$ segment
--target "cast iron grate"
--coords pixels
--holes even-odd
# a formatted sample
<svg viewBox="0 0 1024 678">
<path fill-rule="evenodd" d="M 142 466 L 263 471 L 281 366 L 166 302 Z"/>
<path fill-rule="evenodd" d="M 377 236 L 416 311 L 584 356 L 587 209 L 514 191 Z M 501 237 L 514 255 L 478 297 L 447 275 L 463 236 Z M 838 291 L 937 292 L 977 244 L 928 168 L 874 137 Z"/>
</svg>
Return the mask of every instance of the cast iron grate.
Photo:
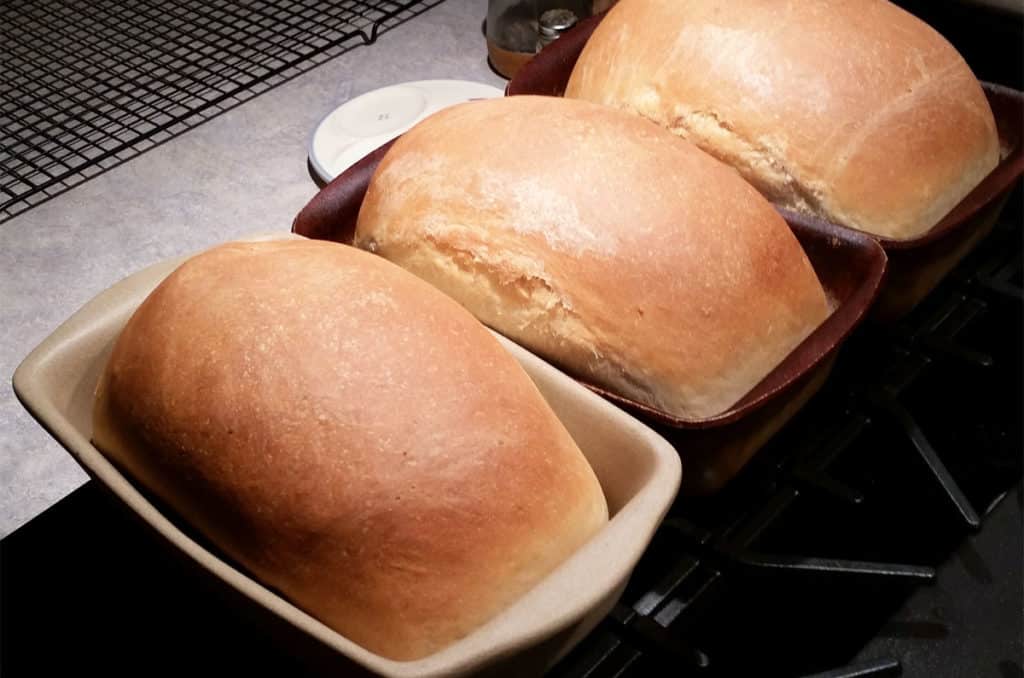
<svg viewBox="0 0 1024 678">
<path fill-rule="evenodd" d="M 829 678 L 900 675 L 901 657 L 854 661 L 859 650 L 876 634 L 917 585 L 934 577 L 934 571 L 1021 479 L 1021 350 L 1024 321 L 1019 213 L 1006 217 L 993 234 L 916 311 L 894 328 L 863 327 L 845 347 L 826 386 L 719 496 L 678 500 L 657 533 L 619 604 L 591 635 L 556 667 L 552 676 L 597 678 L 660 675 L 671 665 L 675 675 L 710 677 L 764 674 Z M 946 633 L 929 626 L 922 633 Z"/>
<path fill-rule="evenodd" d="M 85 3 L 66 0 L 0 3 L 0 39 L 3 62 L 0 75 L 0 223 L 354 47 L 374 42 L 379 34 L 436 5 L 442 0 L 237 0 L 233 1 L 185 0 L 122 2 L 115 0 Z"/>
</svg>

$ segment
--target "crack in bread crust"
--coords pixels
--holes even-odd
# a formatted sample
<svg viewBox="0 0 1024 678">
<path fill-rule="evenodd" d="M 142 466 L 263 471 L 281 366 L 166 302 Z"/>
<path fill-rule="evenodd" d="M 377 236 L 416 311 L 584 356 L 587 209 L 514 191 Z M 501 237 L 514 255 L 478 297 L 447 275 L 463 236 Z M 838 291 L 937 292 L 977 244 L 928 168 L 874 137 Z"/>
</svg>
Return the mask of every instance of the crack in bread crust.
<svg viewBox="0 0 1024 678">
<path fill-rule="evenodd" d="M 865 143 L 899 112 L 909 107 L 909 103 L 924 96 L 929 87 L 943 86 L 946 76 L 955 70 L 961 65 L 954 61 L 937 71 L 924 74 L 916 81 L 908 85 L 906 90 L 877 109 L 861 123 L 853 134 L 849 134 L 843 144 L 834 154 L 835 160 L 828 169 L 827 182 L 831 184 L 845 172 L 850 161 Z M 977 107 L 971 106 L 972 110 L 978 111 Z"/>
<path fill-rule="evenodd" d="M 585 324 L 570 299 L 534 258 L 505 249 L 497 256 L 491 248 L 459 244 L 436 234 L 423 235 L 435 253 L 427 257 L 419 256 L 424 251 L 404 244 L 381 242 L 379 236 L 369 239 L 380 253 L 430 282 L 455 298 L 484 322 L 546 358 L 562 354 L 561 365 L 581 376 L 590 374 L 594 383 L 655 407 L 666 408 L 666 404 L 644 380 L 652 378 L 638 366 L 625 365 L 606 339 Z M 500 297 L 513 295 L 522 299 L 521 303 L 510 304 L 500 301 Z M 495 309 L 503 308 L 513 311 L 500 318 Z"/>
<path fill-rule="evenodd" d="M 518 327 L 516 337 L 529 347 L 534 346 L 543 354 L 549 352 L 530 339 L 541 337 L 543 342 L 552 342 L 576 355 L 582 364 L 568 366 L 582 375 L 593 374 L 594 383 L 619 392 L 637 401 L 651 404 L 656 407 L 665 408 L 666 404 L 644 380 L 650 378 L 640 366 L 628 366 L 611 350 L 609 342 L 586 326 L 568 298 L 547 275 L 514 265 L 520 257 L 511 257 L 501 262 L 480 254 L 481 250 L 461 248 L 448 241 L 441 241 L 435 236 L 426 237 L 439 252 L 446 252 L 455 265 L 478 280 L 482 278 L 530 301 L 519 308 L 532 311 Z"/>
<path fill-rule="evenodd" d="M 483 279 L 500 288 L 503 293 L 512 293 L 533 303 L 522 306 L 531 311 L 525 319 L 525 323 L 519 326 L 519 331 L 525 331 L 529 328 L 543 328 L 556 322 L 560 325 L 581 323 L 580 318 L 565 295 L 557 290 L 551 280 L 538 271 L 532 271 L 519 264 L 518 257 L 505 255 L 504 261 L 494 259 L 483 254 L 485 249 L 462 247 L 429 234 L 425 239 L 432 243 L 438 252 L 445 253 L 457 268 L 479 280 Z M 586 332 L 581 324 L 573 329 L 577 332 Z"/>
<path fill-rule="evenodd" d="M 713 157 L 737 169 L 743 177 L 769 199 L 801 212 L 819 217 L 825 217 L 828 213 L 820 191 L 814 189 L 809 182 L 802 180 L 785 161 L 781 154 L 764 143 L 758 143 L 742 134 L 731 124 L 715 111 L 689 109 L 678 106 L 674 118 L 663 123 L 645 114 L 641 115 L 668 128 L 671 132 L 696 145 Z"/>
</svg>

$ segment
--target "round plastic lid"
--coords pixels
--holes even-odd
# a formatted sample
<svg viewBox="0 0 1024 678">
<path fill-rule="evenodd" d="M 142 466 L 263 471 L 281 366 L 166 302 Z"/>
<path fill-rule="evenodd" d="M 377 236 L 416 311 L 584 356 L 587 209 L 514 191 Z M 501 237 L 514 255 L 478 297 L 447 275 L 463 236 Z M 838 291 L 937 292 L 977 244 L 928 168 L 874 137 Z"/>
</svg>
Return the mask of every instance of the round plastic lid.
<svg viewBox="0 0 1024 678">
<path fill-rule="evenodd" d="M 443 108 L 469 100 L 504 96 L 501 89 L 481 83 L 455 80 L 425 80 L 394 85 L 372 91 L 350 100 L 329 113 L 316 127 L 309 144 L 309 164 L 319 179 L 325 183 L 329 182 L 346 169 L 377 148 L 400 135 L 422 119 Z"/>
</svg>

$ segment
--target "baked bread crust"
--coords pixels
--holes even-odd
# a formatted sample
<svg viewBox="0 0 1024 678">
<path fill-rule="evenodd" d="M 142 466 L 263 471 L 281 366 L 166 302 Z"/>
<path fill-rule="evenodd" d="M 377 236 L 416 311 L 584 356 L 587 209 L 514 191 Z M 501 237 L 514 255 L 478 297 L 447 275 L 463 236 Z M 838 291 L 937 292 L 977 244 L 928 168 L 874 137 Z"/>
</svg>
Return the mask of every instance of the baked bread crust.
<svg viewBox="0 0 1024 678">
<path fill-rule="evenodd" d="M 398 139 L 377 168 L 359 213 L 354 243 L 394 261 L 457 299 L 486 324 L 577 375 L 682 418 L 701 419 L 721 413 L 745 395 L 829 315 L 828 304 L 812 267 L 788 226 L 767 201 L 728 167 L 648 121 L 601 105 L 547 97 L 518 96 L 458 105 L 431 116 Z"/>
<path fill-rule="evenodd" d="M 999 163 L 999 142 L 993 115 L 979 83 L 956 49 L 924 22 L 885 0 L 622 0 L 609 12 L 588 41 L 569 80 L 565 95 L 628 110 L 658 123 L 736 168 L 772 202 L 890 239 L 912 239 L 928 231 Z"/>
<path fill-rule="evenodd" d="M 97 390 L 93 438 L 99 448 L 257 578 L 346 637 L 387 658 L 406 660 L 427 656 L 472 631 L 522 595 L 597 532 L 608 519 L 604 496 L 591 467 L 524 371 L 488 331 L 452 300 L 386 261 L 346 246 L 314 240 L 230 243 L 191 258 L 167 278 L 136 311 L 118 339 Z"/>
</svg>

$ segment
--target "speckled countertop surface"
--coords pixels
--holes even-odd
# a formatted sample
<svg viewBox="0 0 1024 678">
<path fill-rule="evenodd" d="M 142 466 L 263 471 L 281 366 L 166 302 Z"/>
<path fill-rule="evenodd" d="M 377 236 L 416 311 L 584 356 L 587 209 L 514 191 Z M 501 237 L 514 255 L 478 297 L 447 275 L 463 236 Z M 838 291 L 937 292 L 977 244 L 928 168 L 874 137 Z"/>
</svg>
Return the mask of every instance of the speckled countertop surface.
<svg viewBox="0 0 1024 678">
<path fill-rule="evenodd" d="M 252 232 L 287 231 L 295 214 L 317 191 L 306 170 L 306 145 L 316 122 L 342 102 L 378 87 L 411 80 L 449 78 L 472 80 L 503 87 L 505 82 L 488 68 L 481 22 L 486 12 L 485 0 L 448 0 L 382 35 L 375 44 L 354 49 L 146 153 L 0 225 L 0 426 L 0 538 L 10 533 L 87 480 L 70 456 L 31 418 L 16 399 L 9 380 L 19 363 L 36 345 L 90 298 L 127 274 L 161 259 L 191 252 Z"/>
</svg>

